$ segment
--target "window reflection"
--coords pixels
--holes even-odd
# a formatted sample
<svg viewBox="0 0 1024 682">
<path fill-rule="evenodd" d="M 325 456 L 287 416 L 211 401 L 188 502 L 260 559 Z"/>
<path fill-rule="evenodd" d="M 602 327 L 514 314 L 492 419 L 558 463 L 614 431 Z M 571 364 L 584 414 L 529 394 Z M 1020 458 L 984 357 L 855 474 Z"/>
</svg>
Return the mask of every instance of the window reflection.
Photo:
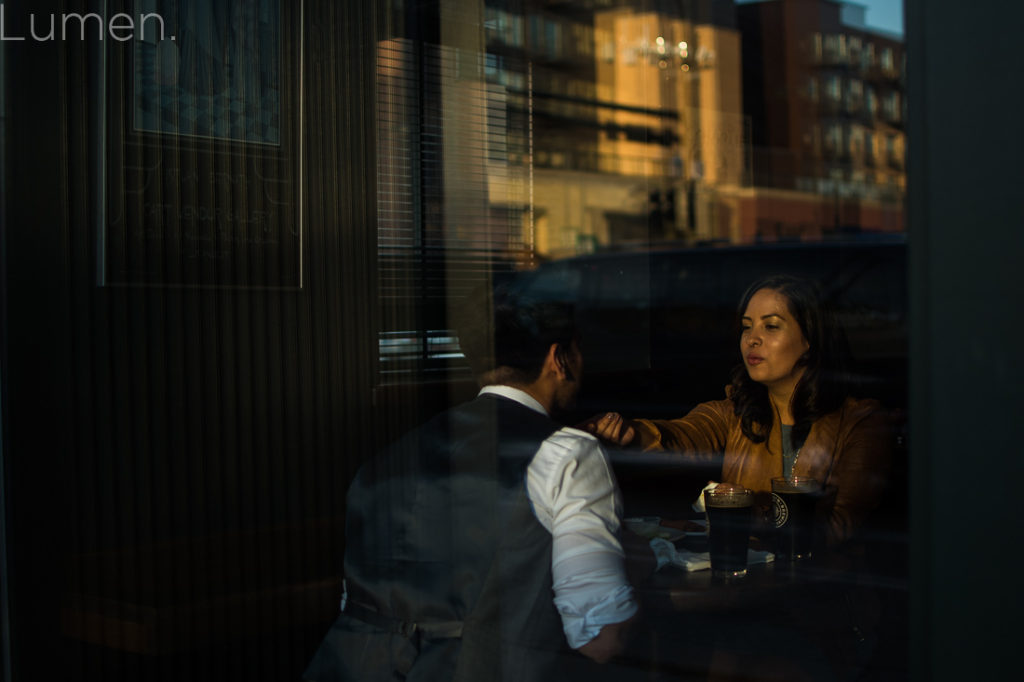
<svg viewBox="0 0 1024 682">
<path fill-rule="evenodd" d="M 685 3 L 618 0 L 497 0 L 429 6 L 395 0 L 389 37 L 380 44 L 378 62 L 378 243 L 383 333 L 419 340 L 422 355 L 405 354 L 410 372 L 453 369 L 427 353 L 431 333 L 445 333 L 451 301 L 479 282 L 555 260 L 599 252 L 869 238 L 903 232 L 905 179 L 903 44 L 900 37 L 866 26 L 862 6 L 831 2 L 697 0 Z M 380 355 L 394 372 L 393 353 Z"/>
</svg>

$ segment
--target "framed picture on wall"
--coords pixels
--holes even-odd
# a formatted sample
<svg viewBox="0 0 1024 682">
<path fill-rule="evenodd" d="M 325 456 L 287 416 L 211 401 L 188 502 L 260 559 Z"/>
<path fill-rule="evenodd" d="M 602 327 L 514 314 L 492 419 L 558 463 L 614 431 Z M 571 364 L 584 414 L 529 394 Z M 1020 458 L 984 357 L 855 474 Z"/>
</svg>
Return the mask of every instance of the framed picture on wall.
<svg viewBox="0 0 1024 682">
<path fill-rule="evenodd" d="M 303 286 L 302 26 L 303 2 L 280 0 L 107 0 L 105 22 L 120 13 L 122 26 L 133 26 L 130 39 L 104 39 L 95 64 L 97 152 L 97 278 L 99 285 L 295 289 Z"/>
</svg>

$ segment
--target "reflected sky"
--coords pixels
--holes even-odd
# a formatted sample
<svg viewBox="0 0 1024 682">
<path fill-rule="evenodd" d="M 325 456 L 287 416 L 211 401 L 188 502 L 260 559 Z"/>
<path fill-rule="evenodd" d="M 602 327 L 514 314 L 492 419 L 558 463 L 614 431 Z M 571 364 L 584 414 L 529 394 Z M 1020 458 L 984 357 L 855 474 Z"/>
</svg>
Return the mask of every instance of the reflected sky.
<svg viewBox="0 0 1024 682">
<path fill-rule="evenodd" d="M 853 3 L 866 7 L 865 21 L 868 27 L 903 35 L 903 0 L 858 0 Z M 762 0 L 737 0 L 737 4 L 745 4 L 751 2 L 757 2 Z"/>
<path fill-rule="evenodd" d="M 903 0 L 860 0 L 856 3 L 867 7 L 866 22 L 869 26 L 903 35 Z"/>
</svg>

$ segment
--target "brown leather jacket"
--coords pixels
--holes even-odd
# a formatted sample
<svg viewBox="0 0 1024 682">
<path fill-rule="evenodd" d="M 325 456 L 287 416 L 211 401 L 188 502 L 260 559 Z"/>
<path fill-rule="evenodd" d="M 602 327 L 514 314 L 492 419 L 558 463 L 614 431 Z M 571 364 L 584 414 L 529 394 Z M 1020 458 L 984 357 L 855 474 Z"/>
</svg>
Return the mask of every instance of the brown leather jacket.
<svg viewBox="0 0 1024 682">
<path fill-rule="evenodd" d="M 835 495 L 830 505 L 826 535 L 827 545 L 835 545 L 850 539 L 879 501 L 886 484 L 891 464 L 894 436 L 891 422 L 877 401 L 848 398 L 840 409 L 821 418 L 813 424 L 794 466 L 794 475 L 814 477 Z M 733 402 L 727 399 L 700 404 L 684 417 L 670 420 L 636 420 L 640 445 L 646 451 L 674 451 L 684 456 L 703 459 L 722 458 L 721 481 L 737 483 L 755 491 L 757 504 L 767 513 L 770 503 L 771 478 L 783 475 L 781 429 L 777 414 L 767 442 L 755 443 L 742 434 L 740 419 L 734 412 Z"/>
</svg>

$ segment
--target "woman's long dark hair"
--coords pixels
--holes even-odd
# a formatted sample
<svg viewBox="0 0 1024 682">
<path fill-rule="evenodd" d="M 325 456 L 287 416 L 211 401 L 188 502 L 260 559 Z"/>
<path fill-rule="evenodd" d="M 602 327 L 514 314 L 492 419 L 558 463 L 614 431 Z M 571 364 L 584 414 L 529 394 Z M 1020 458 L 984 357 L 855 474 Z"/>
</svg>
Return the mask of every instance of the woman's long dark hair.
<svg viewBox="0 0 1024 682">
<path fill-rule="evenodd" d="M 762 289 L 772 290 L 785 297 L 790 311 L 810 346 L 797 362 L 805 368 L 791 398 L 791 409 L 795 422 L 792 434 L 793 448 L 802 446 L 813 423 L 821 417 L 839 408 L 848 395 L 850 354 L 846 338 L 831 308 L 823 301 L 819 288 L 810 281 L 787 275 L 776 275 L 761 279 L 750 285 L 740 301 L 737 317 L 742 317 L 752 297 Z M 745 436 L 756 442 L 764 442 L 770 434 L 774 410 L 766 387 L 750 378 L 745 366 L 741 363 L 733 371 L 731 379 L 731 396 Z"/>
</svg>

